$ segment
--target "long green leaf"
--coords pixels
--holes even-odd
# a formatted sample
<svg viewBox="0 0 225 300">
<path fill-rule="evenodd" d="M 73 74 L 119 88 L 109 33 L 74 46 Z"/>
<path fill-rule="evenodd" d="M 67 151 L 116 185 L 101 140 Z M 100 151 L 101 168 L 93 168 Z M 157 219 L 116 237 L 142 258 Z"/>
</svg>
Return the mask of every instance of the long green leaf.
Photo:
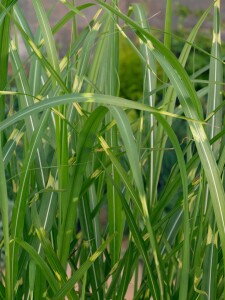
<svg viewBox="0 0 225 300">
<path fill-rule="evenodd" d="M 82 93 L 78 94 L 69 94 L 61 96 L 53 97 L 47 99 L 23 109 L 13 115 L 0 123 L 0 131 L 1 131 L 10 126 L 14 124 L 28 116 L 45 110 L 56 106 L 71 103 L 97 103 L 105 106 L 110 105 L 116 106 L 124 108 L 135 109 L 161 115 L 167 115 L 176 118 L 178 118 L 194 122 L 192 123 L 204 124 L 205 122 L 201 120 L 184 117 L 155 108 L 153 108 L 137 102 L 128 100 L 118 97 L 88 93 Z"/>
</svg>

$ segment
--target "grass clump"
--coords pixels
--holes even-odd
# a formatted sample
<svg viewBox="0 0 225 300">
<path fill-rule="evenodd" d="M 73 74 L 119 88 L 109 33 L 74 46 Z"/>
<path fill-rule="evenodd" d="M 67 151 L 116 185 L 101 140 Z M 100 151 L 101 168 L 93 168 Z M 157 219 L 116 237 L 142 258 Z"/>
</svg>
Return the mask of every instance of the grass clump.
<svg viewBox="0 0 225 300">
<path fill-rule="evenodd" d="M 1 197 L 0 206 L 3 229 L 1 245 L 5 252 L 5 266 L 0 283 L 0 299 L 124 299 L 134 275 L 133 299 L 224 299 L 225 225 L 224 182 L 224 149 L 223 102 L 223 56 L 221 48 L 220 1 L 215 1 L 201 16 L 176 57 L 171 49 L 171 39 L 172 1 L 167 1 L 164 43 L 156 38 L 151 32 L 144 6 L 140 4 L 133 4 L 128 16 L 119 10 L 119 1 L 96 1 L 77 6 L 75 1 L 61 3 L 67 6 L 68 13 L 52 28 L 41 0 L 32 1 L 38 22 L 38 30 L 33 33 L 17 1 L 3 0 L 0 5 L 0 73 L 1 114 L 0 119 L 0 185 Z M 213 32 L 210 49 L 205 66 L 196 65 L 192 72 L 186 69 L 195 40 L 202 25 L 211 10 L 214 11 Z M 70 20 L 72 35 L 65 57 L 59 58 L 54 35 Z M 138 75 L 128 80 L 118 67 L 130 66 L 129 58 L 120 65 L 119 59 L 121 35 L 126 43 L 126 55 L 132 54 L 139 63 L 134 64 Z M 77 18 L 86 19 L 86 10 L 93 6 L 97 13 L 82 31 L 77 32 Z M 20 57 L 18 40 L 20 34 L 27 52 L 25 61 Z M 139 91 L 123 90 L 123 86 L 133 87 L 135 82 L 142 86 Z M 136 35 L 137 45 L 126 34 L 127 27 Z M 205 68 L 210 72 L 202 87 L 201 75 Z M 173 154 L 169 167 L 166 163 L 167 153 Z M 103 222 L 101 216 L 107 209 L 107 222 Z M 128 111 L 138 112 L 129 118 Z M 9 64 L 13 71 L 9 78 Z M 9 200 L 13 208 L 9 214 Z M 183 127 L 181 136 L 177 127 Z M 15 35 L 11 36 L 11 25 Z M 208 100 L 204 105 L 203 98 Z"/>
</svg>

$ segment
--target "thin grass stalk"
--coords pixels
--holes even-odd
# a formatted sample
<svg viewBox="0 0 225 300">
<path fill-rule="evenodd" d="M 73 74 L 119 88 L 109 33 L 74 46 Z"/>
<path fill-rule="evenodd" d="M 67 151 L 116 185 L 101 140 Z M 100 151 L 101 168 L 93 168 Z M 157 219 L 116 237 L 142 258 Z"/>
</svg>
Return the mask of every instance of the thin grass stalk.
<svg viewBox="0 0 225 300">
<path fill-rule="evenodd" d="M 7 184 L 6 182 L 5 171 L 2 152 L 1 138 L 0 140 L 0 186 L 1 198 L 0 205 L 1 213 L 3 228 L 4 246 L 6 259 L 5 257 L 5 283 L 6 295 L 6 299 L 13 299 L 12 297 L 11 280 L 11 264 L 10 251 L 9 244 L 10 240 L 9 231 L 9 220 L 8 215 L 9 217 L 8 204 Z"/>
<path fill-rule="evenodd" d="M 165 23 L 164 30 L 164 45 L 169 49 L 171 49 L 172 31 L 172 19 L 173 21 L 172 14 L 172 8 L 173 8 L 172 4 L 172 0 L 167 0 L 166 3 Z"/>
<path fill-rule="evenodd" d="M 66 67 L 68 71 L 68 74 L 66 80 L 67 83 L 65 84 L 70 88 L 68 89 L 72 90 L 72 84 L 74 73 L 70 68 L 72 64 L 73 65 L 77 67 L 77 55 L 72 55 L 72 45 L 77 42 L 76 41 L 78 37 L 77 28 L 77 23 L 76 14 L 74 14 L 72 18 L 72 23 L 71 30 L 69 47 L 68 51 L 66 55 L 67 62 L 68 62 Z M 73 0 L 71 5 L 75 8 L 76 6 L 76 2 L 77 1 Z M 61 62 L 60 64 L 60 70 L 61 68 Z"/>
<path fill-rule="evenodd" d="M 34 56 L 31 59 L 30 68 L 29 85 L 31 90 L 31 94 L 35 96 L 36 97 L 38 96 L 39 92 L 41 89 L 41 80 L 38 79 L 42 77 L 42 67 L 38 59 Z"/>
<path fill-rule="evenodd" d="M 77 26 L 77 21 L 76 14 L 74 14 L 72 28 L 73 39 L 71 40 L 76 41 L 78 37 Z M 76 0 L 73 0 L 72 3 L 73 7 L 76 7 Z"/>
<path fill-rule="evenodd" d="M 140 50 L 145 60 L 145 64 L 143 64 L 144 85 L 143 88 L 144 92 L 143 97 L 143 102 L 147 105 L 152 106 L 150 107 L 155 107 L 155 94 L 148 96 L 149 92 L 150 92 L 156 88 L 156 65 L 155 60 L 151 52 L 146 45 L 140 40 L 140 44 L 141 49 Z M 154 153 L 155 145 L 155 131 L 154 127 L 155 119 L 153 115 L 148 116 L 144 113 L 144 119 L 148 121 L 144 123 L 144 128 L 147 128 L 147 132 L 141 132 L 145 129 L 140 128 L 140 132 L 145 136 L 150 130 L 150 137 L 147 146 L 150 150 L 149 161 L 149 176 L 148 180 L 149 184 L 148 186 L 149 192 L 149 199 L 148 204 L 149 212 L 155 204 L 154 193 L 154 185 L 153 187 L 154 182 L 153 177 L 154 179 L 155 157 Z M 139 5 L 133 5 L 135 17 L 140 24 L 141 28 L 150 29 L 146 21 L 146 14 L 143 6 Z"/>
<path fill-rule="evenodd" d="M 173 11 L 172 0 L 167 0 L 166 3 L 165 23 L 164 28 L 164 45 L 169 49 L 171 49 L 172 35 L 172 29 Z M 168 78 L 164 72 L 163 77 L 163 81 L 164 83 L 167 82 Z"/>
<path fill-rule="evenodd" d="M 105 63 L 109 65 L 107 69 L 105 74 L 102 78 L 102 89 L 100 85 L 100 90 L 103 90 L 105 94 L 113 95 L 116 96 L 118 92 L 118 67 L 119 45 L 119 38 L 118 33 L 116 29 L 117 17 L 111 13 L 109 16 L 110 19 L 105 28 L 105 35 L 106 33 L 105 42 L 106 42 L 102 49 L 108 49 L 107 53 L 107 57 L 105 57 Z M 111 235 L 117 233 L 116 237 L 115 237 L 110 246 L 110 251 L 112 262 L 112 266 L 116 264 L 120 257 L 122 248 L 122 243 L 123 231 L 124 223 L 122 217 L 122 209 L 121 202 L 119 198 L 118 194 L 110 179 L 107 183 L 108 189 L 108 205 L 109 227 L 109 234 Z M 114 126 L 107 135 L 107 139 L 111 147 L 115 149 L 119 147 L 117 130 Z M 115 167 L 111 164 L 110 171 L 113 179 L 117 185 L 120 185 L 120 179 Z M 112 116 L 108 115 L 106 118 L 106 122 L 108 123 L 112 120 Z M 113 1 L 112 3 L 113 7 L 117 5 L 117 1 Z M 102 69 L 102 75 L 105 71 Z M 105 77 L 108 80 L 104 80 Z"/>
<path fill-rule="evenodd" d="M 214 112 L 221 105 L 222 101 L 222 92 L 221 94 L 222 87 L 219 83 L 223 81 L 223 68 L 221 50 L 221 33 L 220 10 L 220 0 L 216 0 L 214 4 L 214 22 L 213 37 L 211 55 L 210 64 L 209 85 L 209 89 L 207 105 L 207 116 Z M 217 134 L 221 131 L 222 121 L 222 111 L 221 109 L 214 113 L 208 122 L 207 133 L 210 139 L 211 139 Z M 217 159 L 220 145 L 220 141 L 219 140 L 212 145 L 213 151 L 216 159 Z"/>
<path fill-rule="evenodd" d="M 11 22 L 10 18 L 7 14 L 0 25 L 0 67 L 1 65 L 0 72 L 0 79 L 1 77 L 0 84 L 0 90 L 4 90 L 5 89 L 7 84 L 8 68 L 9 43 L 10 39 L 10 22 Z M 0 121 L 4 119 L 5 117 L 5 96 L 1 94 L 0 99 Z M 1 4 L 0 11 L 1 15 L 2 14 L 4 10 L 2 9 L 4 6 L 5 10 L 9 5 L 10 7 L 11 0 L 3 0 Z"/>
</svg>

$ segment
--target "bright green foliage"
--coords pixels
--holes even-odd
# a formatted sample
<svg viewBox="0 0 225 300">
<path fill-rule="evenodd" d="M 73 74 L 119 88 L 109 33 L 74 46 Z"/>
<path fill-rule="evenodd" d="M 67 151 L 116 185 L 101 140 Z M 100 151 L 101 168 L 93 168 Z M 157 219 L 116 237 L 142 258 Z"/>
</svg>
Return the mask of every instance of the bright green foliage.
<svg viewBox="0 0 225 300">
<path fill-rule="evenodd" d="M 214 1 L 210 7 L 204 11 L 189 34 L 177 56 L 175 38 L 172 27 L 173 12 L 171 0 L 167 0 L 163 43 L 158 39 L 151 28 L 145 7 L 141 4 L 132 4 L 128 15 L 121 13 L 119 0 L 105 1 L 98 0 L 78 6 L 75 1 L 59 1 L 68 9 L 68 13 L 52 27 L 50 21 L 51 12 L 45 10 L 45 1 L 39 0 L 32 1 L 38 24 L 37 32 L 33 33 L 17 1 L 3 0 L 0 5 L 0 207 L 2 226 L 1 252 L 5 251 L 4 269 L 1 273 L 0 290 L 0 299 L 124 299 L 128 299 L 127 290 L 132 293 L 131 299 L 224 299 L 225 234 L 224 171 L 225 158 L 223 112 L 223 72 L 224 62 L 221 44 L 220 0 Z M 214 11 L 210 54 L 196 42 L 200 30 L 211 11 Z M 63 26 L 71 24 L 71 37 L 64 58 L 57 52 L 56 35 Z M 195 62 L 193 49 L 204 54 L 204 60 L 199 64 Z M 26 58 L 22 57 L 18 41 L 21 37 L 27 53 Z M 87 21 L 86 13 L 92 6 L 96 13 L 92 20 Z M 87 26 L 78 32 L 78 21 Z"/>
</svg>

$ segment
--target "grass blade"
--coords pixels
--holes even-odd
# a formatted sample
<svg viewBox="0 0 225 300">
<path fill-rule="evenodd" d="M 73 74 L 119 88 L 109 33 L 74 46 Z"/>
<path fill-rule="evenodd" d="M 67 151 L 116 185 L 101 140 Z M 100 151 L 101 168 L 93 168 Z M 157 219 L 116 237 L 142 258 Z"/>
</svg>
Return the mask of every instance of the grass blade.
<svg viewBox="0 0 225 300">
<path fill-rule="evenodd" d="M 5 90 L 7 84 L 8 68 L 9 43 L 10 39 L 10 23 L 11 21 L 9 16 L 5 15 L 5 11 L 9 10 L 9 8 L 11 9 L 13 4 L 15 4 L 16 3 L 10 0 L 2 0 L 0 4 L 0 14 L 4 17 L 1 23 L 0 24 L 0 67 L 1 65 L 0 72 L 0 90 Z M 5 97 L 1 95 L 0 96 L 0 121 L 4 119 L 5 117 Z"/>
<path fill-rule="evenodd" d="M 53 97 L 48 98 L 26 108 L 21 110 L 5 120 L 0 123 L 0 131 L 4 130 L 4 129 L 33 114 L 44 111 L 46 109 L 61 105 L 72 103 L 95 103 L 107 106 L 108 105 L 112 105 L 124 108 L 135 109 L 142 111 L 142 110 L 148 112 L 155 114 L 162 115 L 167 115 L 176 118 L 185 119 L 183 120 L 191 121 L 194 123 L 205 124 L 205 122 L 201 120 L 180 116 L 176 114 L 167 112 L 156 108 L 153 108 L 137 102 L 128 100 L 118 97 L 88 93 L 82 93 L 78 94 L 69 94 L 61 96 Z"/>
<path fill-rule="evenodd" d="M 59 74 L 60 72 L 59 68 L 58 55 L 55 46 L 55 44 L 52 33 L 49 23 L 47 15 L 42 4 L 40 0 L 34 0 L 36 1 L 32 1 L 34 6 L 41 30 L 44 38 L 48 59 L 51 65 L 55 71 Z M 53 86 L 55 85 L 53 82 Z"/>
<path fill-rule="evenodd" d="M 144 89 L 143 102 L 147 105 L 152 106 L 150 107 L 155 107 L 155 94 L 148 96 L 149 92 L 156 88 L 156 65 L 154 57 L 151 52 L 148 48 L 147 45 L 141 42 L 141 52 L 145 60 L 143 67 L 144 71 Z M 150 168 L 149 177 L 149 191 L 150 203 L 147 203 L 148 207 L 154 206 L 154 183 L 155 155 L 154 151 L 152 150 L 149 156 L 149 165 L 150 163 L 149 170 Z M 153 115 L 144 114 L 144 119 L 147 119 L 146 123 L 144 127 L 147 128 L 147 132 L 142 132 L 143 136 L 147 135 L 150 129 L 150 136 L 149 141 L 146 146 L 153 150 L 155 147 L 155 131 L 154 126 L 155 120 Z M 133 5 L 135 17 L 137 20 L 137 22 L 140 22 L 142 28 L 148 29 L 148 25 L 146 21 L 146 16 L 145 11 L 143 6 L 139 5 Z M 142 129 L 139 130 L 142 131 Z M 144 125 L 139 125 L 142 126 Z"/>
<path fill-rule="evenodd" d="M 0 190 L 2 197 L 1 195 L 0 207 L 2 220 L 3 228 L 4 243 L 6 259 L 5 281 L 6 289 L 6 298 L 8 299 L 12 299 L 11 278 L 11 273 L 10 266 L 11 268 L 10 252 L 9 243 L 10 239 L 9 234 L 9 222 L 8 215 L 9 217 L 8 206 L 8 201 L 7 186 L 6 181 L 4 164 L 3 159 L 1 143 L 1 138 L 0 141 Z"/>
</svg>

